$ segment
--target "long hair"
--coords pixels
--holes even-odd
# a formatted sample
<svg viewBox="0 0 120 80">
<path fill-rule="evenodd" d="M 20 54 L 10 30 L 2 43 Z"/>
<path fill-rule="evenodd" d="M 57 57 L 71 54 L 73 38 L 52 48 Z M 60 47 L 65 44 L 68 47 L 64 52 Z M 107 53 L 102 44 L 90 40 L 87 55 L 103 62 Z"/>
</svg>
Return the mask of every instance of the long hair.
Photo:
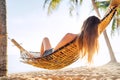
<svg viewBox="0 0 120 80">
<path fill-rule="evenodd" d="M 99 44 L 98 43 L 98 24 L 100 23 L 100 19 L 96 18 L 98 17 L 92 16 L 88 18 L 86 19 L 88 20 L 85 20 L 81 29 L 81 32 L 78 38 L 78 42 L 80 55 L 83 59 L 84 56 L 87 56 L 88 60 L 88 62 L 91 62 L 94 54 L 97 50 L 98 51 Z"/>
</svg>

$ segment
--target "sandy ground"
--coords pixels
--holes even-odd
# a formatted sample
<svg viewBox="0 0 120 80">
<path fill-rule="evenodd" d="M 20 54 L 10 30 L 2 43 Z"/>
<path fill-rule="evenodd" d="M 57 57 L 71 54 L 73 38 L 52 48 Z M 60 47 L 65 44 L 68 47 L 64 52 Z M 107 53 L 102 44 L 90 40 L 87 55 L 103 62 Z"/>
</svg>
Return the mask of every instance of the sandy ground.
<svg viewBox="0 0 120 80">
<path fill-rule="evenodd" d="M 1 77 L 0 80 L 120 80 L 120 63 L 111 63 L 101 66 L 92 68 L 88 67 L 90 68 L 86 67 L 80 67 L 68 69 L 67 70 L 65 69 L 52 71 L 46 70 L 48 71 L 31 72 L 20 73 L 8 74 L 8 76 L 6 77 Z"/>
</svg>

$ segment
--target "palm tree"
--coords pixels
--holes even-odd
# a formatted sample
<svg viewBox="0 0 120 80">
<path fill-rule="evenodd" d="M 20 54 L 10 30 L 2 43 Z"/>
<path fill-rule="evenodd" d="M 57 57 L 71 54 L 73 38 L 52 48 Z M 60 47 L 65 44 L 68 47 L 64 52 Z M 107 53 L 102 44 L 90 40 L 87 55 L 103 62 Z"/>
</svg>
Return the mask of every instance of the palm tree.
<svg viewBox="0 0 120 80">
<path fill-rule="evenodd" d="M 105 1 L 102 1 L 100 2 L 96 0 L 91 0 L 94 8 L 98 16 L 101 17 L 99 12 L 98 8 L 105 9 L 105 11 L 108 6 L 110 2 L 110 0 L 108 1 L 109 0 Z M 113 50 L 110 43 L 106 30 L 103 32 L 103 34 L 105 39 L 109 52 L 111 61 L 109 62 L 117 62 L 115 57 L 114 54 Z M 50 13 L 58 7 L 61 1 L 62 0 L 50 0 L 52 1 L 48 0 L 45 0 L 44 6 L 46 3 L 49 3 L 48 9 L 48 13 Z M 82 4 L 83 0 L 70 0 L 70 4 L 71 2 L 72 4 L 70 7 L 70 15 L 71 13 L 75 8 L 76 7 L 77 7 Z M 116 19 L 113 20 L 113 25 L 115 25 L 115 22 L 119 23 L 118 22 L 118 20 Z M 115 26 L 112 26 L 112 31 L 114 31 L 115 27 Z"/>
<path fill-rule="evenodd" d="M 0 0 L 0 76 L 6 76 L 7 74 L 7 36 L 6 33 L 7 35 L 6 22 L 6 1 L 4 0 Z"/>
<path fill-rule="evenodd" d="M 94 0 L 91 0 L 94 8 L 98 16 L 101 17 L 100 13 L 99 12 L 98 8 L 106 9 L 110 3 L 110 1 L 105 1 L 99 2 L 98 0 L 98 2 Z M 106 30 L 103 32 L 106 43 L 109 51 L 111 61 L 109 62 L 117 62 L 115 56 L 111 45 L 107 34 Z M 115 22 L 112 23 L 115 24 Z M 102 5 L 104 6 L 99 6 Z M 114 27 L 114 26 L 113 25 L 113 27 Z"/>
</svg>

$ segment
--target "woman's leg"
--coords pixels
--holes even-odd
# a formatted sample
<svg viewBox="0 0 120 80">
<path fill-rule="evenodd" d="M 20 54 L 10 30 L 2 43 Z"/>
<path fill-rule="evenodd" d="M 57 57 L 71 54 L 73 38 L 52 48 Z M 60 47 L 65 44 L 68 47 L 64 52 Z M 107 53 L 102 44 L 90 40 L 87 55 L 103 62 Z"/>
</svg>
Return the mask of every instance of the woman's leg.
<svg viewBox="0 0 120 80">
<path fill-rule="evenodd" d="M 49 39 L 46 37 L 45 37 L 42 42 L 41 47 L 41 48 L 40 52 L 42 56 L 44 53 L 44 51 L 48 50 L 52 47 L 51 46 Z"/>
</svg>

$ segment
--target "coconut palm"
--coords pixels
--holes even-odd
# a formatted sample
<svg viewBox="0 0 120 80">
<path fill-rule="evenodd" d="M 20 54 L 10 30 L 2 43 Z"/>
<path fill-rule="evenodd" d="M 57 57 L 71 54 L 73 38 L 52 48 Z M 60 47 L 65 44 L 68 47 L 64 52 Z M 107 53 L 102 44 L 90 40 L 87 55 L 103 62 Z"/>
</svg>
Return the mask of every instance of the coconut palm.
<svg viewBox="0 0 120 80">
<path fill-rule="evenodd" d="M 100 13 L 98 9 L 99 8 L 103 10 L 106 10 L 109 4 L 110 4 L 110 0 L 108 1 L 101 1 L 91 0 L 94 8 L 98 16 L 101 17 Z M 108 47 L 109 52 L 111 61 L 109 62 L 117 62 L 115 56 L 111 45 L 107 34 L 106 30 L 103 32 L 106 43 Z M 115 25 L 113 24 L 115 24 L 117 20 L 114 18 L 113 22 L 112 31 L 114 31 L 115 27 Z M 113 30 L 113 28 L 114 28 L 114 29 Z"/>
<path fill-rule="evenodd" d="M 99 17 L 100 17 L 100 14 L 98 10 L 99 8 L 103 10 L 107 10 L 106 9 L 110 3 L 110 0 L 103 1 L 91 0 L 93 5 L 94 9 Z M 116 62 L 116 57 L 115 59 L 114 53 L 109 40 L 106 30 L 103 32 L 106 43 L 109 51 L 111 61 L 109 62 Z M 52 1 L 48 0 L 45 0 L 44 6 L 45 5 L 46 5 L 47 2 L 49 4 L 48 9 L 48 13 L 50 13 L 57 8 L 60 4 L 61 0 L 50 0 Z M 69 9 L 70 9 L 70 13 L 71 15 L 72 11 L 76 9 L 76 7 L 80 6 L 82 4 L 83 0 L 70 0 L 70 3 L 71 5 Z M 112 28 L 112 33 L 116 28 L 115 24 L 116 26 L 117 24 L 117 28 L 120 24 L 120 19 L 118 18 L 114 18 Z M 119 12 L 116 16 L 118 17 L 118 14 L 120 14 Z M 78 11 L 75 12 L 78 13 Z"/>
<path fill-rule="evenodd" d="M 5 0 L 0 0 L 0 76 L 6 76 L 7 72 L 7 38 L 6 33 L 7 35 L 6 24 L 6 4 Z"/>
<path fill-rule="evenodd" d="M 100 1 L 92 0 L 92 3 L 95 10 L 98 16 L 101 17 L 98 9 L 105 10 L 107 9 L 110 3 L 110 0 L 104 1 Z M 111 30 L 112 35 L 117 28 L 118 30 L 118 28 L 120 25 L 120 20 L 119 15 L 120 17 L 120 11 L 119 13 L 120 9 L 118 9 L 117 13 L 113 18 L 113 20 Z M 106 30 L 103 32 L 104 36 L 104 37 L 106 41 L 106 43 L 108 47 L 111 60 L 110 62 L 117 62 L 115 57 L 114 54 L 113 50 L 112 49 L 112 45 L 111 47 L 110 42 L 108 38 Z M 114 1 L 116 0 L 111 0 Z"/>
</svg>

